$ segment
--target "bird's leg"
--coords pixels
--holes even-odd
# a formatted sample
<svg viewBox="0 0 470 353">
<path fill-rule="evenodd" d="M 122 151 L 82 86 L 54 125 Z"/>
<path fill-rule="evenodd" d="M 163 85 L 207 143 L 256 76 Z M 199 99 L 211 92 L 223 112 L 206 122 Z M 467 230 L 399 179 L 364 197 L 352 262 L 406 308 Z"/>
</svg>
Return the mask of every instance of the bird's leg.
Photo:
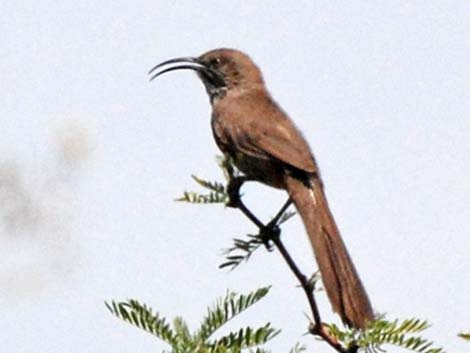
<svg viewBox="0 0 470 353">
<path fill-rule="evenodd" d="M 231 178 L 230 178 L 226 187 L 226 191 L 228 195 L 229 199 L 225 206 L 229 207 L 238 208 L 239 204 L 241 203 L 241 199 L 240 190 L 242 186 L 249 179 L 245 176 L 239 176 Z"/>
<path fill-rule="evenodd" d="M 240 193 L 240 189 L 244 182 L 249 181 L 254 181 L 250 178 L 245 176 L 238 176 L 230 179 L 226 188 L 228 196 L 229 196 L 229 200 L 226 204 L 226 206 L 231 207 L 237 208 L 248 218 L 260 229 L 264 228 L 265 226 L 244 204 L 241 199 Z"/>
<path fill-rule="evenodd" d="M 260 229 L 260 237 L 268 251 L 272 251 L 272 247 L 270 243 L 275 237 L 279 237 L 280 233 L 280 230 L 278 226 L 278 222 L 287 209 L 292 204 L 292 200 L 289 198 L 284 204 L 273 219 L 265 226 L 244 204 L 241 199 L 240 190 L 243 184 L 247 181 L 251 181 L 254 180 L 244 176 L 239 176 L 230 179 L 226 188 L 229 199 L 226 205 L 230 207 L 238 208 L 248 218 Z"/>
<path fill-rule="evenodd" d="M 273 219 L 268 223 L 267 227 L 271 227 L 277 225 L 280 219 L 284 214 L 288 208 L 292 203 L 293 202 L 291 198 L 289 197 Z"/>
<path fill-rule="evenodd" d="M 272 250 L 271 241 L 275 242 L 280 236 L 281 231 L 279 227 L 278 222 L 287 209 L 292 203 L 292 201 L 289 197 L 288 199 L 281 208 L 273 219 L 266 225 L 260 228 L 260 237 L 268 251 Z"/>
<path fill-rule="evenodd" d="M 273 249 L 270 243 L 271 239 L 277 235 L 274 233 L 280 233 L 280 229 L 276 225 L 277 221 L 272 224 L 265 225 L 246 207 L 241 199 L 240 190 L 243 184 L 247 181 L 254 180 L 244 176 L 238 176 L 230 179 L 226 188 L 227 193 L 229 197 L 229 200 L 226 205 L 229 207 L 237 208 L 249 219 L 259 228 L 259 235 L 261 239 L 269 252 Z M 280 218 L 279 213 L 275 218 Z M 284 207 L 280 210 L 284 209 Z"/>
<path fill-rule="evenodd" d="M 292 204 L 292 200 L 289 198 L 284 204 L 273 219 L 266 225 L 261 222 L 244 204 L 241 199 L 240 190 L 243 184 L 247 181 L 253 181 L 249 177 L 243 176 L 238 176 L 230 179 L 226 188 L 229 200 L 226 205 L 229 207 L 237 208 L 259 228 L 260 232 L 260 237 L 268 251 L 272 250 L 271 241 L 276 237 L 280 237 L 280 229 L 278 226 L 278 222 L 287 209 Z"/>
</svg>

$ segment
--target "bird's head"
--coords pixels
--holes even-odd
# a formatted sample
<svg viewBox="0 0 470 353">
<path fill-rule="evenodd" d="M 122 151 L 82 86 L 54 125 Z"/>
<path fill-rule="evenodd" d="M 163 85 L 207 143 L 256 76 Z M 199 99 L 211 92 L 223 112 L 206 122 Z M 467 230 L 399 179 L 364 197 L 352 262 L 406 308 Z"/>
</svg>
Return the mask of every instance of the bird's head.
<svg viewBox="0 0 470 353">
<path fill-rule="evenodd" d="M 211 101 L 224 96 L 228 90 L 241 89 L 249 89 L 264 85 L 262 75 L 259 69 L 249 56 L 240 51 L 232 49 L 216 49 L 205 53 L 197 57 L 183 57 L 168 60 L 157 65 L 150 70 L 151 80 L 167 72 L 184 69 L 195 70 L 204 84 L 211 99 Z"/>
</svg>

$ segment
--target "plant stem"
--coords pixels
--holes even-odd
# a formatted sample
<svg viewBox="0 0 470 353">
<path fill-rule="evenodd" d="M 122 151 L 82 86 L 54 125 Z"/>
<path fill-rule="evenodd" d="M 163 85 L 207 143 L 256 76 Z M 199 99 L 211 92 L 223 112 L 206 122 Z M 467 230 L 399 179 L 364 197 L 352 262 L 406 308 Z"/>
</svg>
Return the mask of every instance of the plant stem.
<svg viewBox="0 0 470 353">
<path fill-rule="evenodd" d="M 335 338 L 331 336 L 322 324 L 321 318 L 314 294 L 314 288 L 307 278 L 300 270 L 292 258 L 281 240 L 280 235 L 281 231 L 277 224 L 278 221 L 291 203 L 290 199 L 286 202 L 271 222 L 265 225 L 245 206 L 240 197 L 238 192 L 242 183 L 233 188 L 237 191 L 231 193 L 231 206 L 237 208 L 251 221 L 259 228 L 259 233 L 266 241 L 266 245 L 270 240 L 274 243 L 289 267 L 298 280 L 305 293 L 311 310 L 314 322 L 309 328 L 310 333 L 320 337 L 334 349 L 340 353 L 355 353 L 358 347 L 354 346 L 348 349 L 344 348 Z"/>
</svg>

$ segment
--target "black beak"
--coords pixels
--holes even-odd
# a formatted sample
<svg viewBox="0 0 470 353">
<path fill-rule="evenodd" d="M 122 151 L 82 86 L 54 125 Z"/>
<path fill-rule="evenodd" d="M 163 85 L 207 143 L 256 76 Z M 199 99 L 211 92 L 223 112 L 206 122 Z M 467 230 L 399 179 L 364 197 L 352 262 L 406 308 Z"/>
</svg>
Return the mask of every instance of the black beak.
<svg viewBox="0 0 470 353">
<path fill-rule="evenodd" d="M 150 77 L 150 81 L 163 74 L 171 71 L 184 69 L 188 69 L 193 70 L 199 73 L 202 79 L 213 86 L 217 87 L 221 87 L 226 86 L 225 80 L 221 74 L 215 70 L 210 68 L 201 61 L 200 59 L 192 57 L 184 57 L 167 60 L 161 63 L 152 68 L 149 72 Z M 171 64 L 179 64 L 174 66 L 169 67 L 160 71 L 163 67 Z"/>
</svg>

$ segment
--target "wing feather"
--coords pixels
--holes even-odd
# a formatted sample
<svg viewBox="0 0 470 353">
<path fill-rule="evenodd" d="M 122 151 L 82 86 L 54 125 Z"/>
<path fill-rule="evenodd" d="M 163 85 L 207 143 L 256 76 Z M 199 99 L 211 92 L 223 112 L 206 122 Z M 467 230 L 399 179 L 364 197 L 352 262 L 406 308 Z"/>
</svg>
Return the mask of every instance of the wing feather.
<svg viewBox="0 0 470 353">
<path fill-rule="evenodd" d="M 253 157 L 267 160 L 274 158 L 298 169 L 311 173 L 317 172 L 317 168 L 312 154 L 307 143 L 299 131 L 289 119 L 285 117 L 273 117 L 273 119 L 260 119 L 253 116 L 248 119 L 236 119 L 245 123 L 241 124 L 231 124 L 228 128 L 231 140 L 235 144 L 237 149 L 242 152 Z M 278 114 L 281 112 L 274 112 Z"/>
</svg>

